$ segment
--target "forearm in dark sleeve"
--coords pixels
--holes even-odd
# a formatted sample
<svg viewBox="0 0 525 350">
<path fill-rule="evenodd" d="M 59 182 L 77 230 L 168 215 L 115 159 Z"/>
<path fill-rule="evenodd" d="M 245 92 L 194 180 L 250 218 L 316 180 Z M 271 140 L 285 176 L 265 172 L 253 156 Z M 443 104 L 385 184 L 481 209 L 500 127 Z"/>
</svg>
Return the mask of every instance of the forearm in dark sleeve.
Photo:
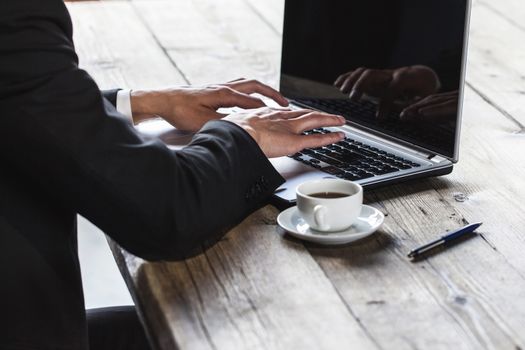
<svg viewBox="0 0 525 350">
<path fill-rule="evenodd" d="M 14 96 L 8 94 L 0 95 L 3 125 L 0 131 L 2 142 L 0 153 L 6 167 L 21 174 L 21 179 L 37 183 L 67 206 L 89 219 L 129 251 L 148 259 L 181 259 L 222 230 L 235 224 L 261 205 L 282 180 L 248 134 L 236 126 L 224 121 L 209 122 L 195 137 L 191 145 L 180 152 L 173 152 L 157 140 L 144 138 L 117 114 L 113 106 L 102 98 L 98 87 L 86 73 L 78 69 L 72 58 L 74 54 L 62 54 L 69 44 L 61 40 L 62 35 L 54 35 L 46 47 L 45 55 L 35 53 L 34 60 L 52 61 L 62 69 L 47 72 L 41 68 L 36 75 L 17 80 L 25 87 Z M 39 38 L 32 38 L 22 47 L 25 58 Z M 57 31 L 61 25 L 51 25 L 47 27 Z M 39 32 L 47 40 L 48 30 Z M 16 49 L 11 58 L 16 60 Z"/>
<path fill-rule="evenodd" d="M 106 99 L 115 107 L 116 107 L 117 97 L 117 93 L 122 89 L 113 89 L 109 90 L 101 90 L 101 92 L 102 96 Z"/>
<path fill-rule="evenodd" d="M 35 114 L 25 109 L 17 110 L 15 118 L 10 118 L 4 125 L 12 134 L 2 136 L 16 152 L 3 155 L 9 165 L 16 168 L 47 189 L 49 193 L 96 224 L 125 248 L 140 256 L 151 259 L 170 259 L 183 257 L 220 231 L 237 223 L 263 203 L 265 199 L 282 181 L 249 136 L 236 126 L 226 122 L 210 122 L 195 137 L 191 145 L 179 153 L 171 151 L 158 141 L 142 139 L 120 118 L 112 113 L 104 113 L 102 106 L 95 108 L 85 106 L 77 112 L 71 110 L 59 115 L 55 109 L 62 109 L 59 105 L 44 113 Z M 96 103 L 96 88 L 91 99 Z"/>
</svg>

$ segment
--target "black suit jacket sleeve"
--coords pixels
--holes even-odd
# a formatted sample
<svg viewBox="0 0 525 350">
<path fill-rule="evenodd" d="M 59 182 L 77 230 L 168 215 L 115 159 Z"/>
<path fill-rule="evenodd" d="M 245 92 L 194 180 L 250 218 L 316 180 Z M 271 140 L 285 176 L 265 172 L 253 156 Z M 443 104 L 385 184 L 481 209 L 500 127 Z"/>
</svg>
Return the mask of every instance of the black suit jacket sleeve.
<svg viewBox="0 0 525 350">
<path fill-rule="evenodd" d="M 96 84 L 88 74 L 78 68 L 71 37 L 71 23 L 63 2 L 59 0 L 3 0 L 0 22 L 0 107 L 2 124 L 0 133 L 2 168 L 20 174 L 20 180 L 37 184 L 55 199 L 89 219 L 131 253 L 149 259 L 177 259 L 182 258 L 233 225 L 264 204 L 265 200 L 283 180 L 276 172 L 250 136 L 237 126 L 225 121 L 208 122 L 195 136 L 190 146 L 179 152 L 172 151 L 156 139 L 149 139 L 137 133 L 102 95 Z"/>
<path fill-rule="evenodd" d="M 115 108 L 116 106 L 117 94 L 120 89 L 112 89 L 110 90 L 102 90 L 101 92 L 103 97 L 109 101 Z"/>
</svg>

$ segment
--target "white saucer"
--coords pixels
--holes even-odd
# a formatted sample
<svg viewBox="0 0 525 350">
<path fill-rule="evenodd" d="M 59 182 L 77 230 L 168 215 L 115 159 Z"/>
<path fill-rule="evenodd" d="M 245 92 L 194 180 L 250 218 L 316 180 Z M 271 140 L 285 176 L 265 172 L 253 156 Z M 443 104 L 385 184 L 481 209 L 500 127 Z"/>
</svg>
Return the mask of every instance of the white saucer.
<svg viewBox="0 0 525 350">
<path fill-rule="evenodd" d="M 343 231 L 333 232 L 322 232 L 311 229 L 309 226 L 299 214 L 296 206 L 281 212 L 277 218 L 277 223 L 291 235 L 297 238 L 316 243 L 327 245 L 335 245 L 346 244 L 361 239 L 370 235 L 376 231 L 382 224 L 384 220 L 384 215 L 378 210 L 370 206 L 363 205 L 361 212 L 355 223 L 349 228 Z"/>
</svg>

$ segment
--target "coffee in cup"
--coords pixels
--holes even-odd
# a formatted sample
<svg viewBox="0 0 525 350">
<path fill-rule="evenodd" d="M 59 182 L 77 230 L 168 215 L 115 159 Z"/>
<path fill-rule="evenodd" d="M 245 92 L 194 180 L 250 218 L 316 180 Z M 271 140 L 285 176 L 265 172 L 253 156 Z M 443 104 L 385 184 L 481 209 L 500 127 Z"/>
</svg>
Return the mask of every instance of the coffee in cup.
<svg viewBox="0 0 525 350">
<path fill-rule="evenodd" d="M 299 213 L 312 229 L 319 231 L 328 232 L 342 231 L 350 227 L 356 220 L 361 211 L 363 196 L 363 190 L 360 185 L 347 180 L 337 179 L 323 179 L 304 182 L 296 188 L 297 206 Z"/>
</svg>

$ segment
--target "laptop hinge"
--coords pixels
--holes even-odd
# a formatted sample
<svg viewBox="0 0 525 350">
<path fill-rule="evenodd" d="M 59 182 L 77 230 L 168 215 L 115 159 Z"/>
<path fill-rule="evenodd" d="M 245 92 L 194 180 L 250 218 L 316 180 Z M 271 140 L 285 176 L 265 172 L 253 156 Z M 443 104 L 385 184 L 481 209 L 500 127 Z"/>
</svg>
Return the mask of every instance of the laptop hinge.
<svg viewBox="0 0 525 350">
<path fill-rule="evenodd" d="M 448 159 L 443 157 L 439 155 L 431 155 L 427 158 L 434 163 L 438 164 L 443 162 L 448 161 Z"/>
</svg>

